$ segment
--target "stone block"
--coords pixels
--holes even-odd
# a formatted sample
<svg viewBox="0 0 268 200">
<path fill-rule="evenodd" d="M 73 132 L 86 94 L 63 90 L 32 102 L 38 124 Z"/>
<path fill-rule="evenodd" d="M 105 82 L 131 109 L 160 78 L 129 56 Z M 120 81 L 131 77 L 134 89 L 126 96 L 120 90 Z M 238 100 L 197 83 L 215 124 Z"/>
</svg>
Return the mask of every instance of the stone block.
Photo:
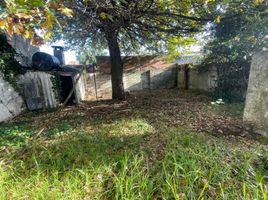
<svg viewBox="0 0 268 200">
<path fill-rule="evenodd" d="M 250 73 L 245 107 L 244 112 L 244 122 L 254 127 L 254 130 L 264 135 L 268 135 L 268 51 L 261 51 L 253 56 Z"/>
<path fill-rule="evenodd" d="M 10 84 L 4 80 L 2 75 L 0 73 L 0 122 L 5 121 L 21 113 L 24 109 L 24 104 L 23 100 Z"/>
</svg>

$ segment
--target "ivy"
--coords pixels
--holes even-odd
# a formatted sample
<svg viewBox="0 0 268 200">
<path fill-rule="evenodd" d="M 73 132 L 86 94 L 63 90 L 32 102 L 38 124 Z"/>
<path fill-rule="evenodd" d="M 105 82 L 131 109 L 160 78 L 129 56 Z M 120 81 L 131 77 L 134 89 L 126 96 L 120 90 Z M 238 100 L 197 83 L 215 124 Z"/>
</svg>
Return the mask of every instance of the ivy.
<svg viewBox="0 0 268 200">
<path fill-rule="evenodd" d="M 16 56 L 17 54 L 15 50 L 7 41 L 5 34 L 0 32 L 0 47 L 1 45 L 0 52 L 0 71 L 3 75 L 4 80 L 10 83 L 14 88 L 14 89 L 20 93 L 20 90 L 18 85 L 17 84 L 17 79 L 18 75 L 24 74 L 25 71 L 24 71 L 19 63 L 16 59 Z"/>
<path fill-rule="evenodd" d="M 60 103 L 62 100 L 61 94 L 60 96 L 62 90 L 61 83 L 60 75 L 56 73 L 54 73 L 51 77 L 50 79 L 52 83 L 52 89 L 55 95 L 55 97 Z"/>
</svg>

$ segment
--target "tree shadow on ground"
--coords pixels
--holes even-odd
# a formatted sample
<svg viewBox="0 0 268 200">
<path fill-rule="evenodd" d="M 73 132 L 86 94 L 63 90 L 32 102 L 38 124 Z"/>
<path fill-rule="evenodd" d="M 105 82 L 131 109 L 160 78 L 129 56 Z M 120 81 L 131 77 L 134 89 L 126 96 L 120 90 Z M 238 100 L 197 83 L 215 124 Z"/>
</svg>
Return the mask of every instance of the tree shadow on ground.
<svg viewBox="0 0 268 200">
<path fill-rule="evenodd" d="M 207 96 L 201 93 L 195 93 L 190 91 L 168 90 L 159 90 L 155 91 L 137 92 L 129 95 L 126 101 L 121 102 L 119 101 L 108 100 L 95 102 L 85 102 L 83 105 L 67 107 L 59 111 L 51 112 L 39 112 L 27 113 L 16 118 L 9 126 L 15 126 L 22 121 L 26 122 L 30 129 L 30 135 L 37 134 L 42 131 L 41 136 L 50 137 L 59 136 L 71 130 L 74 132 L 84 129 L 88 130 L 94 127 L 100 129 L 102 125 L 107 125 L 115 123 L 119 121 L 138 118 L 144 120 L 156 130 L 164 129 L 170 127 L 186 127 L 199 132 L 204 132 L 211 133 L 218 136 L 227 136 L 229 135 L 244 136 L 244 131 L 243 127 L 242 116 L 224 115 L 221 113 L 211 113 L 209 110 L 211 99 Z"/>
<path fill-rule="evenodd" d="M 112 101 L 86 102 L 82 105 L 74 107 L 67 107 L 60 111 L 52 112 L 45 112 L 38 114 L 27 113 L 8 124 L 3 125 L 9 128 L 4 130 L 10 130 L 20 122 L 24 120 L 24 124 L 15 129 L 16 135 L 24 131 L 29 131 L 30 138 L 25 138 L 26 144 L 21 148 L 15 149 L 10 153 L 1 151 L 1 158 L 8 167 L 12 183 L 29 187 L 35 184 L 36 191 L 41 184 L 47 183 L 48 191 L 52 194 L 51 188 L 59 188 L 63 190 L 73 183 L 75 188 L 68 189 L 76 192 L 85 191 L 89 183 L 91 188 L 96 187 L 95 194 L 102 194 L 101 189 L 110 192 L 109 197 L 114 197 L 114 188 L 122 189 L 123 184 L 115 186 L 116 181 L 124 181 L 123 186 L 127 188 L 129 182 L 138 173 L 139 181 L 133 183 L 130 188 L 126 189 L 126 193 L 133 190 L 133 185 L 142 185 L 145 173 L 148 181 L 144 185 L 148 186 L 153 179 L 156 192 L 167 191 L 167 199 L 172 199 L 172 194 L 166 182 L 178 168 L 178 163 L 185 163 L 185 176 L 189 172 L 206 170 L 213 166 L 216 178 L 225 158 L 228 162 L 237 160 L 232 157 L 226 156 L 223 150 L 226 144 L 229 149 L 230 140 L 224 140 L 222 145 L 219 138 L 207 135 L 203 137 L 202 131 L 211 133 L 215 127 L 220 128 L 227 126 L 233 127 L 239 124 L 240 117 L 230 116 L 212 115 L 207 112 L 207 107 L 210 103 L 210 99 L 203 94 L 183 93 L 171 90 L 167 91 L 149 92 L 132 94 L 125 102 Z M 183 186 L 184 180 L 179 172 L 173 179 L 178 181 L 175 186 Z M 191 183 L 197 187 L 195 194 L 199 194 L 200 187 L 195 185 L 195 175 Z M 158 186 L 159 176 L 163 178 L 162 186 Z M 226 129 L 226 133 L 218 134 L 223 135 L 234 134 Z M 139 163 L 138 170 L 132 170 Z M 164 162 L 168 168 L 161 168 Z M 218 185 L 218 179 L 215 179 L 215 185 Z M 136 157 L 143 157 L 135 162 Z M 177 130 L 180 127 L 186 127 L 181 130 Z M 184 185 L 187 192 L 189 187 Z M 235 147 L 239 143 L 233 142 Z M 199 163 L 199 167 L 196 171 L 197 163 Z M 238 161 L 235 166 L 241 165 Z M 149 195 L 157 197 L 158 194 Z M 60 189 L 59 194 L 64 194 Z M 235 137 L 239 141 L 241 137 Z M 177 156 L 178 160 L 173 160 Z M 87 194 L 82 194 L 83 198 Z M 191 131 L 187 131 L 189 127 Z M 191 130 L 199 130 L 196 132 Z"/>
<path fill-rule="evenodd" d="M 43 172 L 48 176 L 56 172 L 60 174 L 63 174 L 69 171 L 74 171 L 78 169 L 97 170 L 95 169 L 113 168 L 113 170 L 121 168 L 120 163 L 125 156 L 144 155 L 148 165 L 158 162 L 164 157 L 165 139 L 158 133 L 154 133 L 154 130 L 150 128 L 144 128 L 144 122 L 141 121 L 136 128 L 140 126 L 140 130 L 134 130 L 132 134 L 130 132 L 132 128 L 125 119 L 125 125 L 122 129 L 122 122 L 119 123 L 121 127 L 121 133 L 114 126 L 118 126 L 113 124 L 110 126 L 101 128 L 99 127 L 94 127 L 98 130 L 91 131 L 84 129 L 70 133 L 66 133 L 60 136 L 49 139 L 41 138 L 31 142 L 28 146 L 21 148 L 10 154 L 11 160 L 8 156 L 4 157 L 11 163 L 15 161 L 16 173 L 27 176 L 36 173 L 36 170 Z M 21 165 L 17 165 L 17 161 L 21 162 Z"/>
</svg>

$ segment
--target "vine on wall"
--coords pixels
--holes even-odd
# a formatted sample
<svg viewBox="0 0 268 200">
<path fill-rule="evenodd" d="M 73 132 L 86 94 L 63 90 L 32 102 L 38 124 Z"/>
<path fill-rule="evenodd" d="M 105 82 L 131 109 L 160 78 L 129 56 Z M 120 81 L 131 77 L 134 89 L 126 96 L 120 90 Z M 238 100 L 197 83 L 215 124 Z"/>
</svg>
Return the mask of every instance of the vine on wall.
<svg viewBox="0 0 268 200">
<path fill-rule="evenodd" d="M 5 35 L 5 34 L 0 32 L 0 71 L 3 75 L 4 80 L 5 80 L 11 84 L 14 88 L 14 89 L 20 93 L 19 87 L 17 84 L 17 79 L 18 75 L 23 74 L 25 73 L 18 61 L 15 58 L 17 54 L 14 48 L 9 44 Z"/>
<path fill-rule="evenodd" d="M 60 75 L 56 73 L 53 73 L 53 74 L 50 79 L 52 83 L 52 88 L 55 95 L 55 98 L 60 102 L 62 101 L 61 92 L 62 88 L 61 86 L 61 82 Z"/>
</svg>

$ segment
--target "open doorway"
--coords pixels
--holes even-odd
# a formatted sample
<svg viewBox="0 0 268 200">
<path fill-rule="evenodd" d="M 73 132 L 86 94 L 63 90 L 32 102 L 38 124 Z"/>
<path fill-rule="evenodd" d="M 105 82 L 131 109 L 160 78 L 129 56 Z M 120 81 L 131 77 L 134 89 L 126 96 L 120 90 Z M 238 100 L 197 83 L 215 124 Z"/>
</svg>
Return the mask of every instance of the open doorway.
<svg viewBox="0 0 268 200">
<path fill-rule="evenodd" d="M 63 75 L 60 76 L 61 88 L 60 94 L 61 98 L 61 103 L 63 103 L 67 98 L 73 87 L 73 77 L 71 76 L 61 76 Z M 73 92 L 71 97 L 70 98 L 67 103 L 67 105 L 72 105 L 76 103 L 76 100 L 74 92 Z"/>
</svg>

